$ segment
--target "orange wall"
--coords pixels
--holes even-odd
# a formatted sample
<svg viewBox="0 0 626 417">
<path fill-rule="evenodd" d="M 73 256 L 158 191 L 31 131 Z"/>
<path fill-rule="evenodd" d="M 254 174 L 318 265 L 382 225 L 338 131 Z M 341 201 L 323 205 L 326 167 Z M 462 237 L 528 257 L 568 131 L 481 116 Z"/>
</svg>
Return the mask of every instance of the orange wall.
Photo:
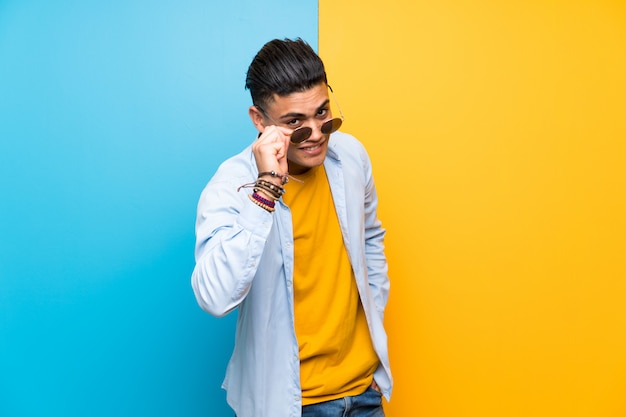
<svg viewBox="0 0 626 417">
<path fill-rule="evenodd" d="M 346 116 L 343 130 L 359 136 L 371 153 L 381 201 L 381 217 L 388 231 L 387 247 L 393 284 L 387 319 L 396 384 L 392 401 L 386 405 L 388 417 L 626 416 L 626 48 L 626 4 L 622 1 L 424 1 L 320 0 L 320 52 L 326 63 L 330 82 Z"/>
</svg>

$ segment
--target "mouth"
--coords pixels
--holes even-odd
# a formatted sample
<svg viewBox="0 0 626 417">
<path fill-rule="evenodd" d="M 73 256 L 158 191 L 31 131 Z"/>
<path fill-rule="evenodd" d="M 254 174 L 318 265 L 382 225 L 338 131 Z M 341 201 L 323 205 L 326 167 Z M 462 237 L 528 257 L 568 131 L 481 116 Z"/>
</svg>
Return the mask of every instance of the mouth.
<svg viewBox="0 0 626 417">
<path fill-rule="evenodd" d="M 321 148 L 322 146 L 325 142 L 325 140 L 323 140 L 315 144 L 309 145 L 311 146 L 306 146 L 298 148 L 299 150 L 307 152 L 314 152 Z"/>
</svg>

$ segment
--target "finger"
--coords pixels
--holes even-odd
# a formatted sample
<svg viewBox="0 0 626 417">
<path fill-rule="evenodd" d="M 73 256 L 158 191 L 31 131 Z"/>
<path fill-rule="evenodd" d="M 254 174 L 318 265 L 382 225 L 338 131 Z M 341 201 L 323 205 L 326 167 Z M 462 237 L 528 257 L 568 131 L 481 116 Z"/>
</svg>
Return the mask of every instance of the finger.
<svg viewBox="0 0 626 417">
<path fill-rule="evenodd" d="M 293 130 L 279 126 L 269 126 L 275 129 L 277 135 L 272 138 L 272 136 L 268 134 L 268 140 L 277 144 L 279 144 L 280 148 L 280 156 L 282 157 L 286 156 L 287 150 L 290 144 L 290 140 Z"/>
<path fill-rule="evenodd" d="M 284 136 L 283 141 L 284 139 L 283 146 L 283 147 L 285 155 L 285 161 L 286 159 L 290 144 L 290 136 Z"/>
<path fill-rule="evenodd" d="M 272 147 L 277 157 L 282 157 L 286 156 L 288 145 L 289 147 L 291 130 L 285 129 L 275 128 L 268 132 L 269 128 L 268 128 L 259 139 L 259 145 L 263 145 L 266 144 Z"/>
<path fill-rule="evenodd" d="M 288 137 L 290 137 L 292 134 L 294 130 L 281 126 L 276 126 L 279 131 L 284 135 Z"/>
<path fill-rule="evenodd" d="M 286 156 L 287 152 L 287 144 L 289 139 L 287 139 L 286 143 L 285 140 L 281 138 L 280 138 L 275 142 L 273 144 L 276 153 L 276 157 L 279 161 Z"/>
<path fill-rule="evenodd" d="M 286 129 L 282 129 L 273 125 L 265 127 L 264 131 L 260 132 L 257 137 L 257 140 L 262 141 L 267 141 L 271 142 L 283 137 L 283 136 L 291 134 L 291 130 Z"/>
</svg>

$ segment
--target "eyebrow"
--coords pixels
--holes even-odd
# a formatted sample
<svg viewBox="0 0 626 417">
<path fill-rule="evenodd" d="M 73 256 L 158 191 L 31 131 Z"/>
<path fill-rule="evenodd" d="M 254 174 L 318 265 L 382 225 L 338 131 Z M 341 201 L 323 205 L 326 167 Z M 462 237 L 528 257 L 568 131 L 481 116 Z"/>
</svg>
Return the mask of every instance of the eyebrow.
<svg viewBox="0 0 626 417">
<path fill-rule="evenodd" d="M 288 113 L 283 115 L 279 117 L 279 120 L 295 118 L 302 118 L 306 117 L 306 115 L 302 113 L 297 113 L 293 112 L 295 113 Z M 316 109 L 316 113 L 320 110 L 329 105 L 330 101 L 331 100 L 327 99 Z"/>
</svg>

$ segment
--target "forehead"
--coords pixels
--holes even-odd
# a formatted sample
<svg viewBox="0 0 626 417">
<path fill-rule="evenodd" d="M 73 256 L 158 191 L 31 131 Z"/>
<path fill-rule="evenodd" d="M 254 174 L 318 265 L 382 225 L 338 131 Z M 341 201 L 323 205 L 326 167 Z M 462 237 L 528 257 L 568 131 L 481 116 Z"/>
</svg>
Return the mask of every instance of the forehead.
<svg viewBox="0 0 626 417">
<path fill-rule="evenodd" d="M 318 109 L 326 104 L 329 99 L 327 87 L 325 83 L 321 83 L 311 88 L 303 91 L 291 93 L 290 95 L 280 96 L 274 93 L 273 100 L 268 105 L 268 110 L 279 117 L 286 114 L 299 114 L 306 115 L 315 113 Z"/>
</svg>

